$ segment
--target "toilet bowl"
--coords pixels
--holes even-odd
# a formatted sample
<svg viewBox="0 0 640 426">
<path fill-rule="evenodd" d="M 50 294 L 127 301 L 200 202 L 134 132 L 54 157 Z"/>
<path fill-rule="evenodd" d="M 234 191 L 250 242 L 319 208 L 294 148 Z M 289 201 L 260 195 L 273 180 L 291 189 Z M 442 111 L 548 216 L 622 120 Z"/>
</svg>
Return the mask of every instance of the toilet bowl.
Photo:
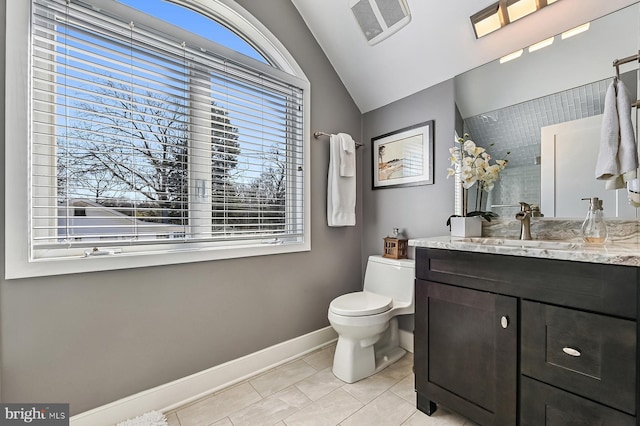
<svg viewBox="0 0 640 426">
<path fill-rule="evenodd" d="M 328 311 L 328 320 L 338 335 L 333 367 L 334 375 L 349 384 L 365 378 L 385 368 L 402 357 L 407 352 L 399 346 L 398 324 L 397 315 L 414 314 L 414 282 L 415 270 L 414 261 L 409 259 L 390 259 L 379 256 L 370 256 L 366 268 L 363 291 L 346 294 L 338 297 L 331 302 Z"/>
</svg>

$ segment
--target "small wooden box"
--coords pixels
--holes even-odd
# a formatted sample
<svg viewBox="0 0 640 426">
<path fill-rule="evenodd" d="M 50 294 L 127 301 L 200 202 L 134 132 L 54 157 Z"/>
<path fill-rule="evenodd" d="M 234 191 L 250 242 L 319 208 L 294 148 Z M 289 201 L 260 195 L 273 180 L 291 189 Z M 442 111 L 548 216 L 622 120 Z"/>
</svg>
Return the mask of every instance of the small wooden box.
<svg viewBox="0 0 640 426">
<path fill-rule="evenodd" d="M 406 259 L 407 257 L 408 239 L 401 239 L 390 237 L 385 237 L 384 240 L 384 246 L 383 257 L 397 259 Z"/>
</svg>

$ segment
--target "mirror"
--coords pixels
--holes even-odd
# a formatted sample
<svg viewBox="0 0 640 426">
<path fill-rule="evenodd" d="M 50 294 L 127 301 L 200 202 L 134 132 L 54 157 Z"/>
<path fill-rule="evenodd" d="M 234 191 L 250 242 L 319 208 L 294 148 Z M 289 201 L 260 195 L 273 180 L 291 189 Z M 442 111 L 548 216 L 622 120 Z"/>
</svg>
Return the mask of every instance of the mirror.
<svg viewBox="0 0 640 426">
<path fill-rule="evenodd" d="M 507 158 L 509 163 L 488 198 L 486 210 L 491 210 L 504 217 L 514 216 L 516 207 L 490 207 L 504 205 L 517 205 L 519 201 L 540 205 L 544 216 L 583 217 L 587 209 L 581 198 L 602 195 L 605 199 L 605 214 L 609 217 L 636 217 L 636 209 L 627 205 L 626 190 L 604 191 L 604 182 L 595 180 L 594 147 L 578 146 L 585 138 L 572 138 L 567 143 L 573 148 L 561 150 L 548 149 L 544 159 L 541 149 L 543 129 L 550 126 L 552 138 L 557 124 L 573 122 L 581 132 L 582 120 L 602 114 L 605 94 L 616 73 L 613 61 L 638 54 L 640 3 L 636 3 L 591 22 L 587 31 L 569 38 L 554 37 L 551 45 L 535 51 L 525 48 L 520 57 L 502 64 L 497 60 L 455 77 L 454 82 L 459 117 L 457 121 L 465 123 L 462 127 L 478 145 L 485 147 L 494 159 Z M 572 164 L 585 176 L 572 180 L 581 182 L 581 186 L 570 185 L 566 192 L 561 192 L 562 180 L 554 181 L 554 170 L 566 163 Z M 638 61 L 632 61 L 619 66 L 621 77 L 632 97 L 638 100 Z M 573 200 L 570 206 L 556 206 L 548 200 L 568 200 Z M 564 158 L 552 158 L 562 152 L 571 152 L 571 159 Z M 598 132 L 599 126 L 587 120 L 591 128 Z M 560 127 L 561 131 L 571 133 L 573 128 Z M 633 108 L 632 117 L 637 114 L 637 108 Z"/>
</svg>

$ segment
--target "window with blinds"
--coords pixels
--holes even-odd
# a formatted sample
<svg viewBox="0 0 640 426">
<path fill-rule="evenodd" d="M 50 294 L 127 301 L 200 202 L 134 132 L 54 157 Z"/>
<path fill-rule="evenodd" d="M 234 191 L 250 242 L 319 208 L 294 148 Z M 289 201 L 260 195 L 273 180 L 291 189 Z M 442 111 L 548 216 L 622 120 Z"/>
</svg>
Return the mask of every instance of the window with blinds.
<svg viewBox="0 0 640 426">
<path fill-rule="evenodd" d="M 32 258 L 139 251 L 213 247 L 299 244 L 304 240 L 303 90 L 298 78 L 269 65 L 230 51 L 207 39 L 112 0 L 32 0 L 30 224 Z"/>
</svg>

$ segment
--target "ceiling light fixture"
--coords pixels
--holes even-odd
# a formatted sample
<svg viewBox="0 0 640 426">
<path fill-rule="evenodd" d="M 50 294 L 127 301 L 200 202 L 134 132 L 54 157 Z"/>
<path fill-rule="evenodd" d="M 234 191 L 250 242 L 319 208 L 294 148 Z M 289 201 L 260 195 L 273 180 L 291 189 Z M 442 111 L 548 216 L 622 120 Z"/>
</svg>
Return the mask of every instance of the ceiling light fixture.
<svg viewBox="0 0 640 426">
<path fill-rule="evenodd" d="M 509 21 L 513 22 L 526 16 L 538 10 L 537 0 L 519 0 L 514 1 L 507 1 L 507 13 L 509 17 Z"/>
<path fill-rule="evenodd" d="M 528 51 L 531 53 L 553 44 L 555 37 L 551 37 L 549 38 L 541 41 L 530 46 L 529 45 Z"/>
<path fill-rule="evenodd" d="M 495 3 L 470 17 L 477 39 L 496 30 L 502 28 L 504 16 L 500 12 L 499 4 Z"/>
<path fill-rule="evenodd" d="M 476 38 L 480 38 L 524 17 L 529 15 L 559 0 L 499 0 L 498 2 L 478 12 L 470 17 Z"/>
<path fill-rule="evenodd" d="M 500 63 L 502 64 L 504 63 L 520 57 L 522 55 L 523 51 L 523 49 L 518 50 L 510 54 L 504 56 L 500 58 Z"/>
<path fill-rule="evenodd" d="M 566 31 L 561 34 L 561 37 L 563 40 L 574 36 L 586 31 L 590 28 L 590 22 L 584 24 L 574 28 Z"/>
</svg>

